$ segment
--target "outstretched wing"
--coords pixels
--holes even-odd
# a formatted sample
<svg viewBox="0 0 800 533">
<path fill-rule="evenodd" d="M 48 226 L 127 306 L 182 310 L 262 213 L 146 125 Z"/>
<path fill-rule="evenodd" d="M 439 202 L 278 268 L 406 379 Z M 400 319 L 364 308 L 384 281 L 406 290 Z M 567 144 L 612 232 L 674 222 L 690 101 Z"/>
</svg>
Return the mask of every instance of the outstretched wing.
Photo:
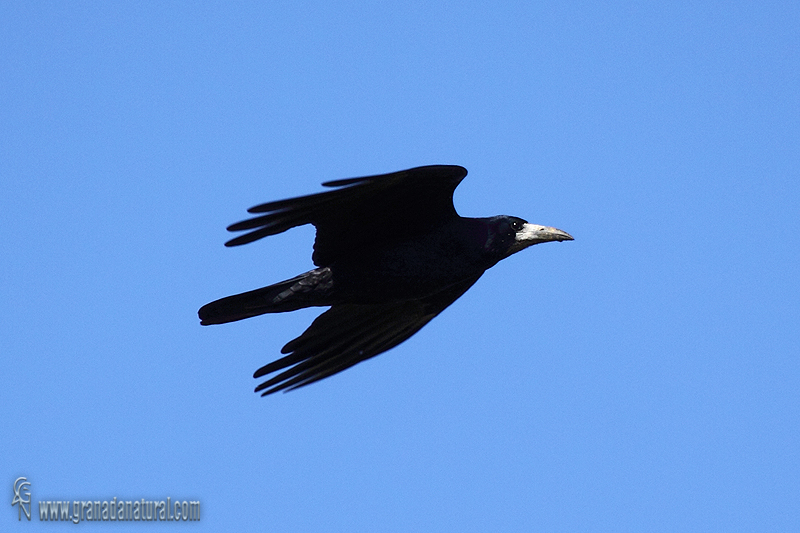
<svg viewBox="0 0 800 533">
<path fill-rule="evenodd" d="M 282 390 L 289 390 L 304 386 L 323 379 L 388 350 L 409 338 L 459 297 L 477 281 L 479 275 L 448 288 L 426 299 L 396 303 L 365 305 L 349 304 L 335 305 L 318 317 L 302 335 L 286 344 L 280 352 L 288 355 L 261 368 L 254 373 L 255 379 L 280 370 L 284 371 L 255 387 L 256 392 L 263 391 L 262 396 Z"/>
<path fill-rule="evenodd" d="M 306 224 L 313 224 L 317 231 L 312 259 L 317 266 L 329 266 L 339 257 L 370 243 L 404 239 L 425 231 L 433 225 L 449 218 L 457 217 L 452 198 L 455 189 L 468 172 L 461 166 L 435 165 L 414 168 L 394 173 L 324 182 L 323 186 L 336 188 L 336 190 L 290 199 L 271 202 L 252 207 L 248 211 L 259 216 L 231 225 L 227 229 L 232 232 L 250 231 L 227 242 L 226 246 L 241 245 Z"/>
</svg>

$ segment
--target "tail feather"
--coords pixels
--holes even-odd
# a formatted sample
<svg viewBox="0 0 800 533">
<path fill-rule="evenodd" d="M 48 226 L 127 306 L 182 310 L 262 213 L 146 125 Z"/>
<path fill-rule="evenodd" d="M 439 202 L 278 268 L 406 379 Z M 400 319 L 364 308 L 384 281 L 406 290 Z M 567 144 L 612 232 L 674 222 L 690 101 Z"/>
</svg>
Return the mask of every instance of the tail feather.
<svg viewBox="0 0 800 533">
<path fill-rule="evenodd" d="M 326 301 L 332 284 L 330 269 L 320 268 L 270 286 L 219 299 L 205 305 L 199 309 L 198 314 L 202 325 L 223 324 L 269 313 L 286 312 L 308 307 L 331 305 Z"/>
</svg>

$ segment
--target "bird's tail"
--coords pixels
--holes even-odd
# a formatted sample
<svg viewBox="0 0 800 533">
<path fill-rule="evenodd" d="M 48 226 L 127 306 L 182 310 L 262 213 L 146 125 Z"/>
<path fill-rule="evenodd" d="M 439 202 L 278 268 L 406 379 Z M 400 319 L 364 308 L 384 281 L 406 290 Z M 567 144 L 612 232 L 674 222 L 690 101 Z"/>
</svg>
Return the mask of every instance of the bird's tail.
<svg viewBox="0 0 800 533">
<path fill-rule="evenodd" d="M 332 285 L 330 268 L 319 268 L 270 286 L 223 298 L 207 304 L 199 309 L 198 314 L 202 325 L 221 324 L 240 320 L 268 313 L 286 312 L 308 307 L 332 305 L 326 300 Z"/>
</svg>

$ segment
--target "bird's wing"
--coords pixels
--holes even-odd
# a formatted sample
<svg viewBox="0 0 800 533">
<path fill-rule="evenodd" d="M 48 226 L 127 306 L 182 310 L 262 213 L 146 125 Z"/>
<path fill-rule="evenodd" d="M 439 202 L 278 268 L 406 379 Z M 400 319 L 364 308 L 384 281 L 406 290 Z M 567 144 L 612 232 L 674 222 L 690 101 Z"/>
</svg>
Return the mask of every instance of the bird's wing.
<svg viewBox="0 0 800 533">
<path fill-rule="evenodd" d="M 418 234 L 440 221 L 457 216 L 452 201 L 454 190 L 468 172 L 461 166 L 436 165 L 422 167 L 386 174 L 324 182 L 323 186 L 332 187 L 336 190 L 290 199 L 266 203 L 250 208 L 248 212 L 261 215 L 227 227 L 229 231 L 250 231 L 227 242 L 226 246 L 240 245 L 302 225 L 313 224 L 317 231 L 312 260 L 318 266 L 328 266 L 340 256 L 358 249 L 365 244 L 391 240 L 398 240 Z"/>
<path fill-rule="evenodd" d="M 323 379 L 388 350 L 406 340 L 452 303 L 477 281 L 478 275 L 421 300 L 369 305 L 345 304 L 334 306 L 318 317 L 302 335 L 286 344 L 280 352 L 288 355 L 261 368 L 254 373 L 255 379 L 277 371 L 282 372 L 257 386 L 255 392 L 263 391 L 262 396 L 286 389 L 291 390 Z"/>
</svg>

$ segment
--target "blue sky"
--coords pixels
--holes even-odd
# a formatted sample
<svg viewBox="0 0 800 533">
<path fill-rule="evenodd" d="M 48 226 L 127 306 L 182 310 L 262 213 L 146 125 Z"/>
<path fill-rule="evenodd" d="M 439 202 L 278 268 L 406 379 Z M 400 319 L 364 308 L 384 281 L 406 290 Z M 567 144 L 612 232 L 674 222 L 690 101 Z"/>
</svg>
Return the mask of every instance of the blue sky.
<svg viewBox="0 0 800 533">
<path fill-rule="evenodd" d="M 0 485 L 26 475 L 34 499 L 200 499 L 204 531 L 228 527 L 283 531 L 787 531 L 800 526 L 800 363 L 798 357 L 800 146 L 800 8 L 796 2 L 427 2 L 398 6 L 332 2 L 172 3 L 4 3 L 0 8 L 0 220 L 2 224 L 0 353 L 3 361 Z M 282 344 L 301 333 L 319 311 L 308 310 L 201 328 L 195 311 L 207 301 L 285 279 L 309 269 L 313 228 L 302 228 L 237 249 L 225 249 L 226 227 L 257 203 L 320 191 L 320 182 L 437 163 L 463 165 L 471 171 L 454 198 L 462 216 L 509 214 L 571 232 L 575 242 L 537 246 L 502 262 L 412 339 L 386 354 L 305 389 L 260 399 L 251 372 L 277 357 Z M 17 524 L 17 509 L 6 504 L 1 529 L 61 527 L 40 523 Z M 91 528 L 138 531 L 146 525 L 100 523 Z"/>
</svg>

